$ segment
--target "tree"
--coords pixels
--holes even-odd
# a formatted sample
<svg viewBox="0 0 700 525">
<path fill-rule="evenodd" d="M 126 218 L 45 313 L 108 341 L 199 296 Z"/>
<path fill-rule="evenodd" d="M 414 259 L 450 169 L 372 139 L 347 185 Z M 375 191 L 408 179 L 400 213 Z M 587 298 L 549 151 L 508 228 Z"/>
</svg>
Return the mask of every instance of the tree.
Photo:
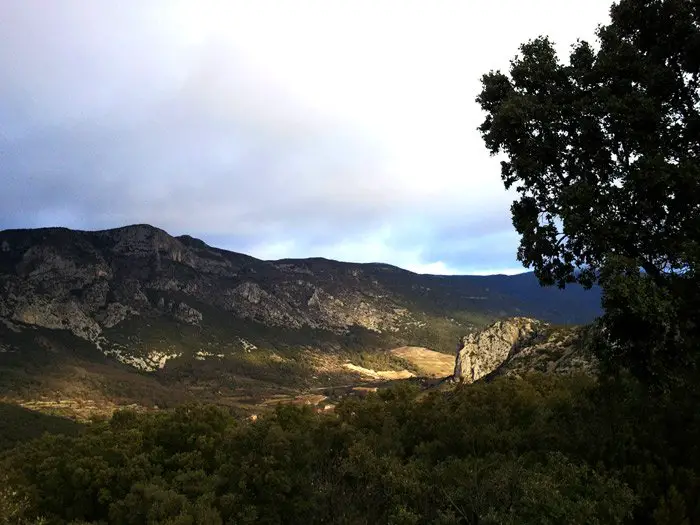
<svg viewBox="0 0 700 525">
<path fill-rule="evenodd" d="M 695 0 L 622 0 L 610 8 L 611 22 L 597 29 L 598 46 L 579 40 L 572 48 L 567 65 L 560 62 L 551 42 L 542 36 L 521 46 L 519 55 L 511 62 L 509 74 L 492 71 L 482 77 L 483 88 L 477 99 L 487 116 L 479 128 L 489 152 L 507 156 L 501 164 L 501 175 L 506 188 L 515 187 L 518 197 L 511 209 L 515 228 L 521 236 L 518 258 L 524 265 L 533 267 L 541 284 L 564 286 L 575 281 L 589 287 L 598 282 L 603 286 L 605 315 L 603 320 L 617 357 L 648 372 L 653 367 L 648 358 L 662 345 L 668 358 L 686 356 L 692 340 L 697 340 L 697 329 L 700 238 L 700 4 Z M 626 305 L 631 285 L 643 286 L 648 301 L 641 305 Z M 637 321 L 646 328 L 636 337 L 633 329 Z M 657 307 L 664 312 L 663 321 L 652 316 Z"/>
</svg>

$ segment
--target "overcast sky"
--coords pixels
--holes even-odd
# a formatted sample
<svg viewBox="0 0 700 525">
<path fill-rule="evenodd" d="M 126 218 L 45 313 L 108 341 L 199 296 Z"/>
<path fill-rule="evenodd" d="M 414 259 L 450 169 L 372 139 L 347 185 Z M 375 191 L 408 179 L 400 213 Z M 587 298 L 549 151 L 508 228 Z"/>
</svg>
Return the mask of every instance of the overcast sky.
<svg viewBox="0 0 700 525">
<path fill-rule="evenodd" d="M 92 230 L 146 222 L 176 235 L 188 233 L 216 246 L 267 259 L 318 256 L 359 262 L 382 261 L 424 273 L 508 273 L 523 271 L 515 257 L 518 240 L 512 229 L 509 207 L 513 197 L 502 188 L 497 159 L 490 158 L 476 129 L 483 117 L 475 101 L 481 75 L 492 69 L 505 69 L 522 41 L 549 34 L 563 55 L 577 38 L 592 39 L 597 24 L 606 22 L 610 0 L 191 0 L 0 0 L 0 228 L 59 226 Z"/>
</svg>

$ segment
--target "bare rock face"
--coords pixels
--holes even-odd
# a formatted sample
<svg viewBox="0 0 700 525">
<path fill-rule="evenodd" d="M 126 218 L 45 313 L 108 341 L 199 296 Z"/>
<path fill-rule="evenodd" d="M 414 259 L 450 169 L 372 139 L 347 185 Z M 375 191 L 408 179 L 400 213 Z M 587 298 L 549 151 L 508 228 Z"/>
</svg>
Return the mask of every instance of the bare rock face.
<svg viewBox="0 0 700 525">
<path fill-rule="evenodd" d="M 249 282 L 245 282 L 236 288 L 235 292 L 239 294 L 241 298 L 244 299 L 250 303 L 255 305 L 259 304 L 262 300 L 267 298 L 267 294 L 262 290 L 260 286 L 254 283 Z"/>
<path fill-rule="evenodd" d="M 342 299 L 330 294 L 321 288 L 316 287 L 307 302 L 309 310 L 309 319 L 308 323 L 312 326 L 322 326 L 327 325 L 345 327 L 356 325 L 375 332 L 381 332 L 383 328 L 389 327 L 396 323 L 402 317 L 395 309 L 385 310 L 376 307 L 363 295 L 350 292 L 344 293 Z"/>
<path fill-rule="evenodd" d="M 99 312 L 96 316 L 97 319 L 104 328 L 110 328 L 115 326 L 131 315 L 139 315 L 138 311 L 126 305 L 116 302 L 115 303 L 111 303 L 103 310 Z"/>
<path fill-rule="evenodd" d="M 89 341 L 96 341 L 101 332 L 101 328 L 97 322 L 86 315 L 77 303 L 72 301 L 60 302 L 44 301 L 34 301 L 28 304 L 21 304 L 15 309 L 12 320 L 31 325 L 54 329 L 66 329 L 78 336 Z"/>
<path fill-rule="evenodd" d="M 89 311 L 96 311 L 104 307 L 107 303 L 107 299 L 109 291 L 109 283 L 104 280 L 99 280 L 84 289 L 81 294 L 82 302 Z"/>
<path fill-rule="evenodd" d="M 464 337 L 456 359 L 454 374 L 455 379 L 471 383 L 493 371 L 501 365 L 520 347 L 534 339 L 544 323 L 528 318 L 513 318 L 508 320 L 498 321 L 481 332 Z"/>
<path fill-rule="evenodd" d="M 519 375 L 532 371 L 550 372 L 564 374 L 576 372 L 594 373 L 597 368 L 597 360 L 581 346 L 581 328 L 557 329 L 546 323 L 532 319 L 519 317 L 496 322 L 481 332 L 463 337 L 457 354 L 454 373 L 454 380 L 470 383 L 490 374 L 501 375 Z"/>
<path fill-rule="evenodd" d="M 199 325 L 203 318 L 203 315 L 197 310 L 191 307 L 184 302 L 180 302 L 177 306 L 174 313 L 175 318 L 182 322 L 193 325 Z"/>
</svg>

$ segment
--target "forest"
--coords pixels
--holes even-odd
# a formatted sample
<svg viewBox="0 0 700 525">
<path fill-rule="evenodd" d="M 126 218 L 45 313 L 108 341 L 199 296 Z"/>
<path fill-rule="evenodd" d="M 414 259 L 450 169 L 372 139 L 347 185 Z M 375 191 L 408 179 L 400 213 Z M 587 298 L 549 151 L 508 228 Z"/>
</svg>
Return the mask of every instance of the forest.
<svg viewBox="0 0 700 525">
<path fill-rule="evenodd" d="M 121 410 L 109 420 L 92 423 L 76 436 L 50 434 L 12 449 L 1 461 L 0 523 L 185 524 L 210 525 L 229 523 L 293 524 L 318 523 L 357 524 L 595 524 L 616 523 L 691 524 L 700 521 L 700 476 L 696 467 L 700 462 L 700 391 L 684 388 L 658 395 L 629 376 L 597 381 L 586 376 L 562 377 L 534 374 L 524 378 L 500 378 L 492 382 L 425 391 L 409 381 L 361 399 L 346 398 L 332 414 L 319 413 L 308 407 L 280 406 L 275 412 L 254 421 L 238 418 L 215 406 L 191 405 L 150 415 Z"/>
</svg>

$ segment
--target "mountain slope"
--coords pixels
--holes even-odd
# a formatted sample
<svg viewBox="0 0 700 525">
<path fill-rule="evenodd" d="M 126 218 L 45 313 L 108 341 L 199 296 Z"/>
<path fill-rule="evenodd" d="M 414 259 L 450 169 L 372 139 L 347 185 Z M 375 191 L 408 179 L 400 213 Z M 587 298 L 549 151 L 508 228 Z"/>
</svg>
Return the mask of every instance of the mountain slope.
<svg viewBox="0 0 700 525">
<path fill-rule="evenodd" d="M 215 392 L 245 380 L 292 386 L 325 384 L 345 377 L 340 364 L 349 360 L 367 368 L 403 366 L 402 361 L 388 350 L 403 346 L 418 346 L 453 354 L 455 342 L 464 335 L 500 317 L 529 316 L 557 323 L 585 323 L 599 313 L 599 292 L 572 287 L 564 291 L 540 288 L 532 274 L 513 276 L 447 276 L 419 275 L 390 265 L 345 263 L 319 258 L 296 260 L 262 261 L 249 256 L 217 249 L 189 236 L 174 237 L 161 230 L 144 224 L 103 231 L 76 231 L 63 228 L 0 231 L 0 367 L 19 362 L 31 355 L 37 360 L 51 348 L 68 348 L 68 352 L 57 352 L 71 363 L 79 359 L 84 370 L 87 362 L 159 373 L 159 380 L 195 381 Z M 80 346 L 80 356 L 71 352 Z"/>
<path fill-rule="evenodd" d="M 319 259 L 263 261 L 244 255 L 214 248 L 188 236 L 176 238 L 145 224 L 111 230 L 86 232 L 58 228 L 0 231 L 0 317 L 45 327 L 66 329 L 85 339 L 97 342 L 104 333 L 131 318 L 156 317 L 196 326 L 222 316 L 227 324 L 235 320 L 288 330 L 306 329 L 345 333 L 353 326 L 374 333 L 395 333 L 419 325 L 428 317 L 455 318 L 455 323 L 479 325 L 494 318 L 522 314 L 557 323 L 588 323 L 599 312 L 599 295 L 573 287 L 564 291 L 539 287 L 531 273 L 514 276 L 445 276 L 419 275 L 386 264 L 355 264 Z"/>
</svg>

